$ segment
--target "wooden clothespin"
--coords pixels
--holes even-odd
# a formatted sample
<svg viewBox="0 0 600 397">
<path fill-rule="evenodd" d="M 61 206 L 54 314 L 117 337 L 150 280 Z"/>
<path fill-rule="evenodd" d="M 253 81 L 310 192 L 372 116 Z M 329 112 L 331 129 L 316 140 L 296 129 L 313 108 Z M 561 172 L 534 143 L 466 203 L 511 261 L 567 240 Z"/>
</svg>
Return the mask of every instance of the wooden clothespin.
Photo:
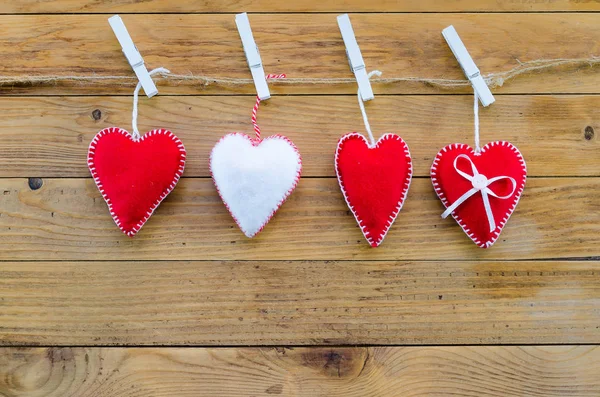
<svg viewBox="0 0 600 397">
<path fill-rule="evenodd" d="M 467 50 L 460 38 L 454 27 L 450 25 L 441 32 L 454 55 L 458 61 L 466 76 L 472 84 L 474 90 L 478 96 L 482 105 L 486 107 L 493 103 L 495 99 L 486 83 L 481 75 L 479 70 Z"/>
<path fill-rule="evenodd" d="M 337 19 L 340 30 L 346 49 L 347 56 L 349 61 L 350 67 L 354 74 L 357 81 L 361 97 L 363 101 L 368 101 L 374 99 L 374 95 L 367 73 L 365 64 L 352 27 L 348 14 L 344 14 L 337 17 Z"/>
<path fill-rule="evenodd" d="M 139 80 L 146 95 L 150 98 L 159 93 L 158 90 L 147 69 L 145 66 L 144 61 L 127 30 L 125 25 L 119 15 L 115 15 L 108 19 L 109 23 L 121 46 L 124 54 Z"/>
<path fill-rule="evenodd" d="M 270 98 L 270 93 L 258 48 L 254 40 L 248 17 L 246 13 L 236 14 L 235 20 L 242 42 L 243 47 L 253 79 L 256 88 L 257 94 L 260 100 L 265 100 Z"/>
</svg>

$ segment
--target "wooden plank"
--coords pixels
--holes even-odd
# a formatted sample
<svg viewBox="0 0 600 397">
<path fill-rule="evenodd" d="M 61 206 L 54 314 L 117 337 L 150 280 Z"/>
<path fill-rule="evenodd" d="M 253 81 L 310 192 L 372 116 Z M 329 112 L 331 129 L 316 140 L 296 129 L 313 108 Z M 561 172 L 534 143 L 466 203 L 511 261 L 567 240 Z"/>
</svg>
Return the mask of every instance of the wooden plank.
<svg viewBox="0 0 600 397">
<path fill-rule="evenodd" d="M 184 2 L 174 2 L 170 0 L 147 0 L 143 2 L 116 0 L 98 2 L 93 0 L 59 0 L 51 1 L 29 0 L 0 3 L 0 13 L 131 13 L 226 13 L 249 12 L 304 12 L 308 13 L 325 12 L 483 12 L 494 12 L 509 11 L 520 12 L 543 11 L 600 11 L 600 5 L 594 1 L 544 0 L 503 1 L 493 0 L 463 0 L 447 1 L 425 0 L 379 0 L 367 2 L 363 0 L 347 0 L 342 3 L 332 0 L 289 2 L 276 2 L 265 0 L 244 1 L 232 0 L 213 2 L 202 0 L 191 0 Z"/>
<path fill-rule="evenodd" d="M 368 69 L 380 69 L 389 77 L 465 78 L 463 73 L 441 35 L 441 30 L 452 23 L 459 32 L 483 74 L 510 70 L 522 62 L 544 58 L 587 58 L 600 52 L 598 15 L 575 13 L 520 14 L 511 13 L 497 14 L 435 14 L 353 14 L 352 19 Z M 0 15 L 0 46 L 3 50 L 3 75 L 50 74 L 70 75 L 131 76 L 132 72 L 106 20 L 106 15 Z M 249 78 L 249 72 L 232 15 L 172 14 L 127 15 L 125 21 L 149 67 L 166 66 L 175 73 L 235 78 Z M 287 73 L 289 77 L 308 78 L 352 77 L 334 14 L 261 14 L 252 16 L 253 29 L 267 73 Z M 520 77 L 495 91 L 505 93 L 596 93 L 600 84 L 600 73 L 586 65 L 575 70 L 556 70 Z M 98 94 L 131 93 L 133 87 L 112 82 L 101 82 L 92 86 L 78 82 L 30 87 L 16 86 L 3 88 L 3 94 Z M 161 92 L 174 94 L 223 93 L 254 93 L 254 86 L 206 87 L 191 83 L 171 82 L 169 86 L 162 85 Z M 354 84 L 317 86 L 309 84 L 303 87 L 274 85 L 273 93 L 356 93 Z M 375 86 L 375 93 L 450 93 L 456 90 L 442 90 L 422 84 L 400 83 Z M 470 88 L 464 88 L 461 92 L 470 92 Z"/>
<path fill-rule="evenodd" d="M 0 177 L 89 177 L 86 161 L 89 142 L 100 129 L 117 125 L 131 130 L 131 98 L 118 97 L 28 97 L 24 98 L 0 98 Z M 600 141 L 596 136 L 596 130 L 600 131 L 600 122 L 597 111 L 600 107 L 600 96 L 536 96 L 507 95 L 498 97 L 495 104 L 480 113 L 482 141 L 507 140 L 517 145 L 525 156 L 530 176 L 600 176 Z M 433 158 L 441 147 L 454 142 L 473 143 L 472 99 L 468 96 L 381 96 L 366 106 L 376 136 L 386 132 L 397 132 L 408 142 L 413 158 L 415 176 L 428 176 Z M 273 99 L 260 108 L 259 123 L 266 134 L 280 133 L 290 137 L 298 146 L 304 161 L 304 176 L 334 177 L 333 156 L 338 139 L 342 134 L 356 130 L 365 132 L 355 98 L 350 96 L 295 96 Z M 188 152 L 185 176 L 209 177 L 208 158 L 213 145 L 224 134 L 235 131 L 251 132 L 249 116 L 253 101 L 252 97 L 165 97 L 142 101 L 140 112 L 140 131 L 163 127 L 170 128 L 183 140 Z"/>
<path fill-rule="evenodd" d="M 587 258 L 600 255 L 597 239 L 600 214 L 599 178 L 535 178 L 529 180 L 520 203 L 498 242 L 489 251 L 477 248 L 453 220 L 439 218 L 444 208 L 433 192 L 430 180 L 423 178 L 413 180 L 405 206 L 382 246 L 376 249 L 369 248 L 344 201 L 336 179 L 303 179 L 295 192 L 261 234 L 253 239 L 248 239 L 240 232 L 219 198 L 211 180 L 206 179 L 184 179 L 135 238 L 127 238 L 116 228 L 92 179 L 44 179 L 41 189 L 32 190 L 25 179 L 0 179 L 0 257 L 4 260 L 95 260 L 111 260 L 117 255 L 120 260 L 193 260 L 197 259 L 236 260 L 312 259 L 317 260 L 358 259 L 364 260 L 401 259 L 450 259 L 473 260 L 480 259 Z"/>
<path fill-rule="evenodd" d="M 600 348 L 596 346 L 557 346 L 511 347 L 435 347 L 275 348 L 184 349 L 180 348 L 157 349 L 55 348 L 5 349 L 1 351 L 0 364 L 0 393 L 12 397 L 137 396 L 154 397 L 171 396 L 176 389 L 178 396 L 279 396 L 378 397 L 405 396 L 494 396 L 498 397 L 545 396 L 597 396 L 600 392 Z"/>
<path fill-rule="evenodd" d="M 209 345 L 485 344 L 600 343 L 600 285 L 598 281 L 600 261 L 444 261 L 422 262 L 390 261 L 335 261 L 331 262 L 273 261 L 216 262 L 212 261 L 180 262 L 0 262 L 0 344 L 6 345 Z"/>
</svg>

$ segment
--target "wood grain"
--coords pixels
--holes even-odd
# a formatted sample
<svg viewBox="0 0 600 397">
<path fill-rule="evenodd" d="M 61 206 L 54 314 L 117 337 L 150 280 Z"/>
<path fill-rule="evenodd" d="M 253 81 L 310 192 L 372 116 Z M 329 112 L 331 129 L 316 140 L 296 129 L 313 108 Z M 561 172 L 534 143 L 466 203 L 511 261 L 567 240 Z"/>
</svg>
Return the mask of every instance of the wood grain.
<svg viewBox="0 0 600 397">
<path fill-rule="evenodd" d="M 1 308 L 0 343 L 4 345 L 278 345 L 431 344 L 600 343 L 600 283 L 600 261 L 441 261 L 422 262 L 392 261 L 221 261 L 8 262 L 0 262 L 0 304 Z"/>
<path fill-rule="evenodd" d="M 0 394 L 15 397 L 95 397 L 100 396 L 131 397 L 136 396 L 153 397 L 172 396 L 175 388 L 178 396 L 328 396 L 351 397 L 484 396 L 508 397 L 535 396 L 597 396 L 600 392 L 600 348 L 591 346 L 567 347 L 556 346 L 512 347 L 441 347 L 431 348 L 409 347 L 303 348 L 152 349 L 39 348 L 35 349 L 4 349 L 0 358 Z"/>
<path fill-rule="evenodd" d="M 354 0 L 346 0 L 342 3 L 334 0 L 311 0 L 284 2 L 261 0 L 245 1 L 235 0 L 217 1 L 195 0 L 184 1 L 161 0 L 146 0 L 142 2 L 131 0 L 55 0 L 51 1 L 29 0 L 20 0 L 0 3 L 0 13 L 149 13 L 226 13 L 249 12 L 304 12 L 309 13 L 328 12 L 483 12 L 514 11 L 518 12 L 541 11 L 600 11 L 600 6 L 597 2 L 588 0 L 501 0 L 461 0 L 447 1 L 425 0 L 378 0 L 374 1 Z"/>
<path fill-rule="evenodd" d="M 352 21 L 368 69 L 382 69 L 384 76 L 397 77 L 464 78 L 463 73 L 441 35 L 441 30 L 451 24 L 455 26 L 483 74 L 510 70 L 521 62 L 544 58 L 586 58 L 600 53 L 600 25 L 596 14 L 576 13 L 522 14 L 518 13 L 434 14 L 353 14 Z M 105 15 L 0 15 L 0 46 L 3 50 L 3 75 L 50 74 L 79 75 L 113 75 L 132 76 L 132 72 L 107 22 Z M 123 18 L 149 68 L 164 66 L 176 73 L 236 78 L 250 78 L 249 72 L 232 14 L 135 14 Z M 287 73 L 289 77 L 312 78 L 351 77 L 343 44 L 334 14 L 260 14 L 252 16 L 253 31 L 267 73 Z M 501 93 L 595 93 L 600 85 L 600 74 L 597 69 L 586 66 L 575 69 L 547 71 L 518 78 L 495 91 Z M 2 92 L 9 95 L 131 93 L 133 87 L 107 82 L 90 85 L 77 82 L 52 85 L 3 87 Z M 171 86 L 162 85 L 162 94 L 197 94 L 201 92 L 217 94 L 255 93 L 253 85 L 244 87 L 205 87 L 171 82 Z M 287 86 L 272 84 L 274 93 L 356 93 L 354 84 L 339 86 L 327 85 Z M 375 86 L 375 93 L 453 93 L 457 90 L 442 90 L 420 84 L 401 83 Z M 472 92 L 466 86 L 461 92 Z"/>
<path fill-rule="evenodd" d="M 262 105 L 258 119 L 265 134 L 285 133 L 297 143 L 305 160 L 304 177 L 295 193 L 258 238 L 248 241 L 233 223 L 208 177 L 208 153 L 219 136 L 232 131 L 249 132 L 249 112 L 254 100 L 254 86 L 221 86 L 159 81 L 161 97 L 140 100 L 140 130 L 167 126 L 182 138 L 190 154 L 185 178 L 135 239 L 126 238 L 115 226 L 85 166 L 88 143 L 99 129 L 115 125 L 129 129 L 132 85 L 108 81 L 100 83 L 14 84 L 0 89 L 0 397 L 326 396 L 363 397 L 472 396 L 600 396 L 600 249 L 597 244 L 600 221 L 599 93 L 600 68 L 585 66 L 529 73 L 494 89 L 497 103 L 481 112 L 482 141 L 505 139 L 517 145 L 526 157 L 530 177 L 522 200 L 497 244 L 490 250 L 478 249 L 452 220 L 439 219 L 443 209 L 427 178 L 433 155 L 448 142 L 472 142 L 472 99 L 470 88 L 442 89 L 418 83 L 374 84 L 377 99 L 366 105 L 375 134 L 398 132 L 410 143 L 416 173 L 405 207 L 381 248 L 369 248 L 342 198 L 331 166 L 335 144 L 342 134 L 363 128 L 355 97 L 356 85 L 270 85 L 274 98 Z M 319 0 L 289 1 L 245 0 L 21 0 L 0 2 L 1 76 L 54 75 L 134 76 L 106 20 L 112 13 L 121 13 L 149 68 L 164 66 L 176 73 L 235 78 L 250 78 L 232 14 L 248 10 L 267 73 L 285 73 L 294 78 L 352 78 L 335 18 L 338 13 L 349 12 L 368 68 L 383 70 L 383 77 L 465 78 L 441 35 L 441 29 L 454 24 L 483 74 L 505 71 L 533 59 L 586 58 L 600 54 L 599 2 L 590 0 Z"/>
<path fill-rule="evenodd" d="M 443 206 L 434 193 L 429 179 L 413 179 L 405 206 L 382 246 L 373 250 L 366 243 L 340 192 L 337 179 L 302 179 L 296 190 L 261 234 L 253 239 L 245 238 L 233 221 L 218 196 L 211 179 L 184 179 L 134 239 L 128 238 L 118 230 L 110 217 L 105 203 L 91 179 L 44 179 L 42 188 L 32 190 L 26 179 L 0 179 L 0 257 L 4 260 L 78 260 L 84 258 L 90 260 L 166 260 L 181 259 L 247 260 L 304 259 L 325 260 L 348 259 L 374 260 L 389 259 L 447 259 L 470 260 L 483 259 L 586 258 L 600 255 L 597 236 L 600 213 L 599 178 L 537 178 L 529 180 L 520 203 L 499 240 L 492 249 L 482 250 L 472 243 L 453 220 L 440 218 Z"/>
<path fill-rule="evenodd" d="M 89 143 L 100 128 L 117 126 L 131 130 L 131 100 L 123 97 L 28 97 L 24 98 L 0 98 L 0 177 L 89 177 L 86 160 Z M 499 95 L 494 105 L 480 112 L 482 141 L 508 140 L 519 147 L 526 158 L 529 176 L 600 176 L 600 139 L 596 136 L 600 128 L 600 97 L 589 95 L 531 96 Z M 395 131 L 408 142 L 413 159 L 415 176 L 428 176 L 433 158 L 443 146 L 456 142 L 473 143 L 472 97 L 467 96 L 381 96 L 366 106 L 375 135 Z M 355 97 L 348 96 L 294 96 L 278 98 L 265 102 L 260 110 L 259 122 L 265 134 L 285 134 L 295 142 L 303 156 L 303 176 L 334 177 L 333 157 L 338 139 L 343 134 L 356 130 L 365 132 Z M 221 96 L 193 97 L 181 96 L 141 100 L 139 130 L 146 131 L 156 128 L 169 128 L 183 140 L 188 153 L 185 175 L 189 177 L 209 177 L 208 160 L 211 149 L 222 135 L 236 131 L 252 133 L 249 116 L 253 101 L 252 97 L 225 97 Z"/>
</svg>

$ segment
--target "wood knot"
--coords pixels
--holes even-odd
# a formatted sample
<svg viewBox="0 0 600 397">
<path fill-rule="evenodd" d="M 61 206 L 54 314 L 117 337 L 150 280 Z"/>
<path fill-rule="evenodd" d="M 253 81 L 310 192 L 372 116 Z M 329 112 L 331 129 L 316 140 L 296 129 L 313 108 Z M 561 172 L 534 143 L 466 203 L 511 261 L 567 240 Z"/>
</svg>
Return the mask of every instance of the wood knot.
<svg viewBox="0 0 600 397">
<path fill-rule="evenodd" d="M 279 395 L 283 393 L 283 385 L 281 384 L 276 384 L 266 389 L 266 393 L 268 394 L 272 394 Z"/>
<path fill-rule="evenodd" d="M 3 365 L 0 372 L 0 389 L 3 396 L 44 395 L 51 393 L 48 388 L 51 377 L 57 373 L 52 358 L 52 353 L 47 350 L 30 348 L 16 348 L 12 355 L 7 353 L 3 364 L 10 363 L 10 365 Z M 57 379 L 59 382 L 62 375 L 58 375 Z M 11 361 L 7 361 L 9 355 Z"/>
<path fill-rule="evenodd" d="M 92 118 L 97 121 L 101 119 L 102 115 L 102 112 L 98 109 L 96 109 L 92 111 Z"/>
<path fill-rule="evenodd" d="M 593 139 L 595 134 L 594 128 L 591 126 L 587 126 L 584 131 L 584 138 L 589 141 Z"/>
<path fill-rule="evenodd" d="M 55 364 L 59 362 L 70 361 L 74 361 L 75 357 L 73 350 L 70 348 L 56 348 L 52 347 L 47 349 L 46 355 L 51 364 Z"/>
<path fill-rule="evenodd" d="M 37 190 L 39 189 L 43 186 L 43 182 L 42 178 L 28 178 L 28 184 L 31 190 Z"/>
<path fill-rule="evenodd" d="M 310 348 L 302 354 L 303 361 L 303 365 L 307 367 L 313 368 L 322 374 L 328 377 L 345 378 L 355 378 L 360 375 L 364 368 L 369 356 L 366 348 Z"/>
</svg>

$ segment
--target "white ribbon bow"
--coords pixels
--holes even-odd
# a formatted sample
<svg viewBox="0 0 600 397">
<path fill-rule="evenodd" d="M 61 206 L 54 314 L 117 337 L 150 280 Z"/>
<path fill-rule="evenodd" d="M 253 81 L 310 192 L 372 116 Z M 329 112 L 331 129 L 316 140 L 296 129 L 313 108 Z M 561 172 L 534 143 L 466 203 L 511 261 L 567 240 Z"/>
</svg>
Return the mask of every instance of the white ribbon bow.
<svg viewBox="0 0 600 397">
<path fill-rule="evenodd" d="M 507 199 L 513 195 L 517 186 L 515 179 L 507 176 L 499 176 L 489 179 L 484 175 L 479 173 L 471 159 L 464 154 L 461 154 L 456 157 L 454 161 L 454 167 L 458 174 L 471 182 L 474 187 L 468 191 L 447 208 L 441 216 L 445 218 L 449 215 L 459 206 L 470 197 L 479 191 L 481 192 L 483 201 L 491 232 L 495 230 L 496 226 L 488 195 L 501 199 Z M 488 186 L 497 181 L 503 179 L 507 179 L 511 181 L 513 186 L 511 193 L 501 197 L 491 190 Z M 459 158 L 463 158 L 469 161 L 473 172 L 472 176 L 458 169 L 457 162 Z"/>
</svg>

